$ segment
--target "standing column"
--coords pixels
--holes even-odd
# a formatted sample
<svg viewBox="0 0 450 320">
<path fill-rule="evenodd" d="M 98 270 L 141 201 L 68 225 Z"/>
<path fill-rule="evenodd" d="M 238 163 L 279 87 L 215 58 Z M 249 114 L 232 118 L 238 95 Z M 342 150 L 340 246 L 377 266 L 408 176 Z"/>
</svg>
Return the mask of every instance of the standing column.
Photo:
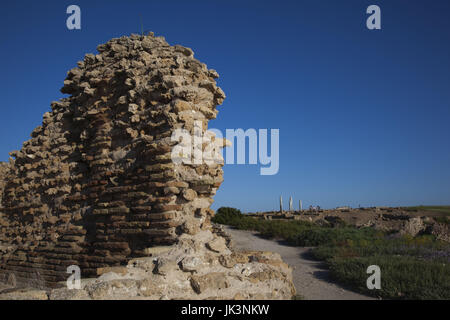
<svg viewBox="0 0 450 320">
<path fill-rule="evenodd" d="M 283 205 L 282 196 L 280 196 L 280 212 L 282 215 L 283 211 Z"/>
</svg>

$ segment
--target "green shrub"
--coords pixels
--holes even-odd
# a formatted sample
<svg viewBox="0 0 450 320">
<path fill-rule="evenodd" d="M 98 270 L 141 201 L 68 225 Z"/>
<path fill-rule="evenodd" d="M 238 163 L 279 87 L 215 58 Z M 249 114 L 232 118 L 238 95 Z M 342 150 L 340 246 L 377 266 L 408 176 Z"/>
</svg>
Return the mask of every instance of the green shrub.
<svg viewBox="0 0 450 320">
<path fill-rule="evenodd" d="M 446 224 L 450 224 L 450 217 L 448 216 L 439 216 L 434 218 L 436 222 Z"/>
<path fill-rule="evenodd" d="M 240 220 L 243 216 L 240 210 L 234 208 L 226 207 L 222 207 L 217 210 L 217 211 L 215 215 L 212 220 L 213 222 L 221 224 L 228 224 L 232 225 Z"/>
</svg>

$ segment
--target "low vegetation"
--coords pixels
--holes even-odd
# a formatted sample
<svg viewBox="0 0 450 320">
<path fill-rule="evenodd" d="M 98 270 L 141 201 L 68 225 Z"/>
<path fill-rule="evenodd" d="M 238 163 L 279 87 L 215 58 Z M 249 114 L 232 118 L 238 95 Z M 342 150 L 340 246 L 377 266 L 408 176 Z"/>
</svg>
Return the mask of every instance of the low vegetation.
<svg viewBox="0 0 450 320">
<path fill-rule="evenodd" d="M 217 223 L 230 225 L 239 229 L 257 231 L 263 236 L 269 238 L 283 239 L 291 245 L 300 246 L 311 246 L 314 257 L 327 263 L 333 277 L 338 281 L 352 287 L 357 291 L 387 299 L 450 299 L 450 245 L 436 240 L 431 236 L 421 236 L 415 237 L 390 235 L 371 228 L 356 228 L 343 224 L 333 227 L 316 225 L 312 223 L 303 221 L 284 221 L 256 219 L 242 214 L 239 210 L 232 208 L 219 208 L 213 221 Z M 369 265 L 378 265 L 381 270 L 381 290 L 368 290 L 365 282 L 369 276 L 366 272 Z"/>
<path fill-rule="evenodd" d="M 407 207 L 406 210 L 415 212 L 418 211 L 427 211 L 439 213 L 450 216 L 450 206 L 415 206 L 413 207 Z"/>
</svg>

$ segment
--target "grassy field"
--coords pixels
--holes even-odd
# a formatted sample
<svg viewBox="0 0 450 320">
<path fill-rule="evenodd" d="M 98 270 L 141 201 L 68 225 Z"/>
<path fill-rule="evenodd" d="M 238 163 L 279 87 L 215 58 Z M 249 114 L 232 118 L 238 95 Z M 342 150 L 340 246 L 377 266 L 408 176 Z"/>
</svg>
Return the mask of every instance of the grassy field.
<svg viewBox="0 0 450 320">
<path fill-rule="evenodd" d="M 243 230 L 252 230 L 260 232 L 262 236 L 269 238 L 284 239 L 290 244 L 296 246 L 313 246 L 312 252 L 315 258 L 326 262 L 331 272 L 332 277 L 343 284 L 349 285 L 357 291 L 378 297 L 389 299 L 450 299 L 450 244 L 435 240 L 432 236 L 407 237 L 395 237 L 370 228 L 356 228 L 342 224 L 338 227 L 324 227 L 302 221 L 277 221 L 257 219 L 243 215 L 239 210 L 231 208 L 219 208 L 213 221 L 217 223 L 230 225 Z M 369 275 L 365 272 L 370 265 L 378 265 L 381 270 L 381 290 L 369 290 L 366 286 L 366 281 Z"/>
<path fill-rule="evenodd" d="M 412 207 L 407 207 L 406 210 L 409 211 L 428 211 L 432 212 L 441 213 L 445 215 L 450 215 L 450 206 L 416 206 Z"/>
</svg>

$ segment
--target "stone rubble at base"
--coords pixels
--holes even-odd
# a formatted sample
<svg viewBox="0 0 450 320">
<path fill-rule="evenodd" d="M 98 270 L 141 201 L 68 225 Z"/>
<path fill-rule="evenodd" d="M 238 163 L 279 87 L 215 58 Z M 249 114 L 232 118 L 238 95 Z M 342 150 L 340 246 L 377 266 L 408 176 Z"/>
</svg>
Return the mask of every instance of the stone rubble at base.
<svg viewBox="0 0 450 320">
<path fill-rule="evenodd" d="M 153 256 L 130 259 L 127 266 L 100 268 L 96 271 L 100 277 L 96 278 L 81 279 L 81 289 L 68 289 L 63 282 L 61 288 L 46 290 L 29 289 L 25 290 L 15 290 L 11 292 L 0 294 L 0 300 L 88 300 L 165 299 L 233 299 L 237 300 L 262 299 L 290 299 L 295 293 L 295 289 L 292 283 L 292 270 L 287 264 L 283 262 L 279 254 L 270 252 L 260 252 L 246 251 L 236 252 L 227 247 L 225 239 L 208 230 L 204 230 L 194 235 L 183 234 L 175 245 L 161 247 L 157 247 Z M 214 246 L 215 250 L 207 249 Z"/>
</svg>

